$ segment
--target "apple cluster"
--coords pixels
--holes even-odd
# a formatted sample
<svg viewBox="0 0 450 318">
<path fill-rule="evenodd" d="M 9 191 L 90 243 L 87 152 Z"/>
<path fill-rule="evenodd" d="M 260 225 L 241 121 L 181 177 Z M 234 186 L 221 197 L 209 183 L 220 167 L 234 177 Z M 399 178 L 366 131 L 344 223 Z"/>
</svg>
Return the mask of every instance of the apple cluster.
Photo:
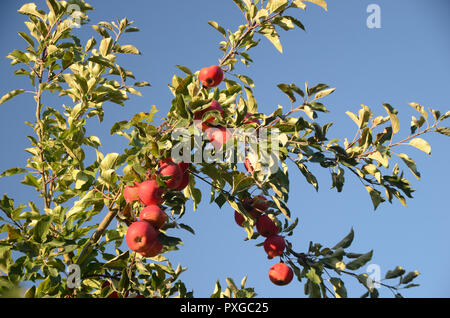
<svg viewBox="0 0 450 318">
<path fill-rule="evenodd" d="M 246 198 L 242 200 L 242 205 L 251 218 L 256 221 L 255 224 L 258 234 L 265 237 L 264 245 L 264 249 L 267 254 L 269 259 L 283 254 L 286 248 L 286 243 L 283 237 L 279 235 L 279 228 L 275 217 L 265 213 L 269 207 L 269 202 L 263 195 L 259 195 L 252 198 Z M 275 284 L 280 286 L 289 284 L 293 278 L 293 270 L 285 264 L 281 262 L 272 266 L 269 271 L 269 279 Z M 245 219 L 243 215 L 236 210 L 234 216 L 236 222 L 239 226 L 243 226 Z"/>
<path fill-rule="evenodd" d="M 222 118 L 224 115 L 224 110 L 218 101 L 213 99 L 207 108 L 194 112 L 194 120 L 198 123 L 197 127 L 206 133 L 207 139 L 209 140 L 216 150 L 221 149 L 228 141 L 233 135 L 228 131 L 226 127 L 214 125 L 212 124 L 216 121 L 216 117 L 211 112 L 218 113 Z M 219 85 L 223 79 L 223 71 L 218 65 L 213 65 L 201 69 L 198 76 L 199 80 L 204 87 L 210 88 Z M 254 123 L 260 125 L 260 120 L 251 117 L 255 114 L 249 113 L 244 116 L 243 124 L 250 124 Z M 246 166 L 247 170 L 250 171 L 248 167 Z"/>
<path fill-rule="evenodd" d="M 257 197 L 244 199 L 242 203 L 245 209 L 256 222 L 256 228 L 259 234 L 266 238 L 264 244 L 264 249 L 270 259 L 277 256 L 281 256 L 286 248 L 286 244 L 284 238 L 278 234 L 280 229 L 274 221 L 265 211 L 269 208 L 269 204 L 266 198 L 261 195 L 255 196 Z M 225 127 L 212 126 L 216 119 L 214 115 L 210 115 L 205 119 L 206 114 L 213 111 L 219 114 L 223 117 L 224 110 L 217 100 L 212 100 L 210 106 L 194 113 L 194 120 L 199 121 L 198 128 L 207 133 L 208 139 L 216 149 L 222 148 L 232 136 Z M 212 66 L 201 69 L 198 76 L 200 81 L 204 87 L 214 87 L 220 84 L 223 78 L 223 71 L 217 64 Z M 272 282 L 277 285 L 288 285 L 293 278 L 293 272 L 291 268 L 281 262 L 272 266 L 269 271 L 269 277 Z M 260 125 L 260 121 L 256 118 L 253 118 L 254 114 L 249 113 L 244 116 L 243 124 L 255 124 Z M 255 169 L 252 164 L 252 159 L 247 156 L 244 160 L 244 166 L 249 173 L 253 173 Z M 239 226 L 243 226 L 245 219 L 241 213 L 235 211 L 235 221 Z"/>
<path fill-rule="evenodd" d="M 167 215 L 162 206 L 164 199 L 164 194 L 166 189 L 181 191 L 188 185 L 189 181 L 188 164 L 183 162 L 175 163 L 170 157 L 159 163 L 159 168 L 155 174 L 151 175 L 148 179 L 140 183 L 136 182 L 134 186 L 127 186 L 124 188 L 123 195 L 126 202 L 130 204 L 137 200 L 145 206 L 139 213 L 139 219 L 129 225 L 126 235 L 126 242 L 129 248 L 134 251 L 145 257 L 155 257 L 163 250 L 163 244 L 157 239 L 161 228 L 167 220 Z M 157 174 L 164 180 L 164 186 L 160 186 L 156 179 Z"/>
</svg>

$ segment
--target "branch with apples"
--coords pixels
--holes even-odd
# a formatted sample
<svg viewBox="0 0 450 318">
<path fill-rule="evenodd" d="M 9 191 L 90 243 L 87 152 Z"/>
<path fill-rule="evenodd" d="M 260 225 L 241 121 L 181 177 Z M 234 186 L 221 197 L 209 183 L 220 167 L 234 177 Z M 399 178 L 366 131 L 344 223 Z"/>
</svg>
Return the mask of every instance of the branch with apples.
<svg viewBox="0 0 450 318">
<path fill-rule="evenodd" d="M 136 80 L 132 71 L 119 64 L 121 54 L 141 54 L 135 46 L 121 43 L 123 35 L 140 31 L 127 19 L 99 23 L 91 27 L 98 34 L 83 42 L 72 31 L 67 1 L 47 0 L 47 11 L 38 9 L 34 3 L 25 4 L 18 11 L 28 17 L 27 32 L 18 33 L 28 45 L 25 51 L 16 49 L 8 55 L 14 65 L 20 66 L 15 75 L 28 77 L 32 89 L 15 89 L 0 98 L 0 105 L 22 93 L 32 94 L 36 105 L 35 122 L 27 122 L 34 130 L 37 136 L 30 136 L 29 158 L 26 166 L 7 169 L 0 177 L 24 174 L 23 184 L 34 188 L 41 203 L 18 204 L 5 194 L 0 201 L 1 231 L 8 236 L 0 241 L 0 295 L 11 295 L 23 281 L 33 285 L 25 292 L 24 297 L 193 297 L 179 277 L 187 269 L 179 265 L 174 269 L 169 259 L 170 252 L 180 248 L 182 241 L 170 232 L 183 229 L 195 235 L 194 229 L 182 221 L 188 201 L 197 209 L 203 198 L 197 182 L 211 186 L 211 202 L 231 211 L 230 215 L 246 233 L 245 241 L 256 241 L 274 263 L 268 271 L 269 280 L 276 285 L 288 285 L 296 277 L 310 297 L 348 297 L 343 275 L 361 282 L 365 289 L 364 297 L 379 297 L 375 283 L 387 288 L 397 297 L 401 297 L 400 290 L 418 286 L 411 282 L 419 275 L 417 271 L 406 272 L 401 266 L 387 272 L 385 280 L 398 279 L 397 283 L 373 282 L 367 274 L 357 272 L 372 259 L 373 252 L 357 253 L 347 251 L 354 239 L 354 229 L 332 248 L 311 242 L 307 251 L 299 252 L 289 240 L 300 221 L 288 208 L 289 193 L 288 161 L 293 163 L 308 184 L 318 190 L 318 181 L 309 168 L 314 165 L 330 171 L 332 187 L 341 193 L 345 182 L 345 171 L 350 171 L 366 189 L 375 210 L 381 203 L 398 199 L 404 206 L 414 191 L 399 164 L 404 164 L 417 179 L 421 177 L 415 162 L 405 153 L 395 154 L 391 148 L 407 144 L 431 154 L 431 147 L 421 136 L 432 131 L 449 137 L 450 129 L 439 125 L 450 115 L 414 103 L 410 104 L 421 117 L 412 117 L 409 136 L 396 140 L 400 131 L 397 109 L 386 103 L 382 105 L 387 114 L 375 117 L 371 109 L 364 104 L 357 114 L 346 112 L 358 127 L 352 142 L 327 137 L 332 123 L 321 125 L 316 121 L 318 114 L 330 112 L 321 101 L 336 90 L 325 84 L 304 85 L 304 89 L 293 83 L 279 83 L 278 88 L 289 98 L 288 110 L 279 105 L 269 116 L 260 112 L 253 92 L 254 82 L 249 76 L 237 73 L 240 63 L 249 67 L 252 62 L 250 51 L 260 44 L 260 38 L 267 38 L 281 53 L 280 31 L 305 27 L 294 14 L 303 13 L 309 1 L 328 10 L 324 0 L 233 0 L 247 21 L 234 32 L 227 30 L 214 21 L 208 23 L 225 38 L 218 45 L 223 54 L 216 64 L 193 73 L 187 66 L 177 66 L 183 75 L 174 75 L 169 87 L 173 97 L 169 113 L 156 124 L 156 107 L 114 124 L 110 132 L 128 139 L 128 148 L 121 153 L 100 153 L 101 139 L 86 134 L 87 119 L 93 117 L 103 120 L 105 103 L 126 104 L 132 94 L 141 96 L 140 88 L 150 86 L 148 82 Z M 255 290 L 246 286 L 246 276 L 238 287 L 230 277 L 225 290 L 217 281 L 212 297 L 255 297 Z M 251 151 L 252 145 L 241 131 L 249 131 L 259 138 L 265 131 L 277 132 L 277 139 L 268 145 L 269 153 L 265 158 L 260 152 Z M 237 138 L 244 137 L 243 160 L 198 161 L 195 154 L 228 155 L 232 159 L 239 152 Z M 43 103 L 44 92 L 70 97 L 73 104 L 50 107 Z M 79 265 L 81 276 L 79 287 L 71 287 L 65 273 L 67 265 Z M 78 0 L 80 26 L 87 25 L 90 4 Z M 188 155 L 177 153 L 187 142 L 191 147 Z M 178 131 L 186 132 L 188 138 L 179 138 Z M 98 224 L 93 217 L 105 215 Z M 394 161 L 393 171 L 387 170 Z"/>
</svg>

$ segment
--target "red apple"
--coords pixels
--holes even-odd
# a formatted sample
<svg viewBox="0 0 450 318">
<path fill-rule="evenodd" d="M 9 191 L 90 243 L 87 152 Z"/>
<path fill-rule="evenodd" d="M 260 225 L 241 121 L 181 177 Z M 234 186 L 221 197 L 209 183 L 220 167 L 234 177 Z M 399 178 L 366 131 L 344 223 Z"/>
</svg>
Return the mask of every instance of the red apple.
<svg viewBox="0 0 450 318">
<path fill-rule="evenodd" d="M 217 65 L 211 65 L 213 66 L 202 68 L 200 71 L 198 77 L 203 86 L 208 87 L 214 87 L 220 84 L 223 78 L 223 72 L 221 68 Z"/>
<path fill-rule="evenodd" d="M 189 170 L 189 163 L 183 162 L 179 162 L 178 165 L 183 172 L 185 172 L 188 168 Z"/>
<path fill-rule="evenodd" d="M 227 128 L 223 127 L 220 127 L 216 128 L 210 128 L 206 130 L 207 135 L 209 140 L 216 150 L 220 150 L 227 142 L 232 136 L 232 134 Z"/>
<path fill-rule="evenodd" d="M 272 235 L 267 238 L 264 243 L 264 249 L 269 257 L 273 257 L 280 256 L 282 255 L 286 247 L 286 244 L 284 238 L 278 235 Z"/>
<path fill-rule="evenodd" d="M 157 238 L 154 243 L 147 249 L 144 251 L 140 252 L 141 255 L 145 257 L 154 257 L 158 255 L 161 251 L 163 247 L 163 245 Z"/>
<path fill-rule="evenodd" d="M 204 121 L 203 122 L 203 117 L 207 112 L 214 111 L 218 111 L 223 118 L 224 112 L 224 111 L 220 104 L 215 100 L 212 100 L 211 105 L 208 107 L 202 110 L 198 111 L 194 113 L 194 120 L 200 121 L 201 119 L 202 123 L 201 129 L 204 131 L 210 127 L 206 124 L 213 123 L 216 119 L 214 115 L 210 117 Z"/>
<path fill-rule="evenodd" d="M 166 222 L 167 218 L 167 214 L 157 205 L 148 205 L 140 212 L 139 219 L 141 221 L 146 221 L 150 223 L 155 229 L 159 229 Z"/>
<path fill-rule="evenodd" d="M 190 179 L 189 178 L 189 174 L 186 170 L 183 174 L 181 183 L 180 184 L 175 190 L 176 190 L 180 191 L 185 189 L 189 183 Z"/>
<path fill-rule="evenodd" d="M 148 180 L 144 181 L 138 185 L 138 194 L 139 198 L 143 204 L 148 205 L 160 205 L 163 201 L 162 197 L 163 193 L 163 189 L 160 188 L 156 180 Z"/>
<path fill-rule="evenodd" d="M 269 277 L 272 282 L 277 285 L 281 286 L 289 284 L 292 281 L 293 277 L 293 273 L 292 269 L 285 264 L 283 263 L 277 263 L 272 266 L 269 271 Z"/>
<path fill-rule="evenodd" d="M 166 186 L 170 189 L 175 189 L 181 184 L 183 171 L 182 173 L 181 168 L 170 159 L 167 159 L 167 160 L 161 163 L 158 172 L 160 175 L 166 177 L 170 177 L 170 179 L 166 180 L 165 179 Z"/>
<path fill-rule="evenodd" d="M 130 249 L 136 252 L 141 252 L 146 250 L 154 243 L 157 238 L 158 233 L 150 223 L 145 221 L 136 221 L 131 224 L 128 228 L 126 235 L 126 243 Z"/>
<path fill-rule="evenodd" d="M 137 182 L 135 186 L 125 186 L 123 193 L 124 198 L 127 203 L 130 203 L 134 201 L 139 199 L 138 192 L 138 184 Z"/>
<path fill-rule="evenodd" d="M 245 219 L 243 215 L 236 211 L 235 212 L 234 217 L 235 221 L 239 226 L 243 226 L 243 221 L 244 223 Z"/>
<path fill-rule="evenodd" d="M 276 224 L 266 215 L 261 215 L 258 219 L 256 223 L 256 227 L 259 234 L 265 237 L 267 237 L 278 234 L 279 230 Z"/>
</svg>

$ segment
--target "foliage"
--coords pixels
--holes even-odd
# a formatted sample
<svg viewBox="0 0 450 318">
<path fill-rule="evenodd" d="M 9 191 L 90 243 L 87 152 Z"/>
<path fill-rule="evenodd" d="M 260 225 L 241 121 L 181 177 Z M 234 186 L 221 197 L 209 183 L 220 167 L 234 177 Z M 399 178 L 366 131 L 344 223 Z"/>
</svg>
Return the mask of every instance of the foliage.
<svg viewBox="0 0 450 318">
<path fill-rule="evenodd" d="M 28 33 L 18 33 L 27 43 L 26 51 L 14 50 L 8 56 L 12 64 L 20 67 L 14 74 L 28 77 L 33 90 L 18 88 L 0 98 L 0 105 L 20 94 L 32 93 L 36 107 L 36 117 L 33 123 L 27 122 L 35 131 L 35 136 L 28 136 L 31 146 L 26 150 L 30 155 L 26 166 L 5 170 L 0 177 L 24 174 L 22 183 L 34 188 L 42 200 L 18 204 L 5 194 L 0 202 L 0 208 L 4 215 L 0 229 L 8 236 L 0 241 L 0 270 L 7 275 L 0 276 L 0 294 L 4 295 L 24 281 L 34 285 L 26 292 L 25 297 L 105 297 L 114 292 L 126 297 L 128 291 L 148 297 L 193 297 L 179 277 L 187 269 L 179 265 L 174 269 L 165 253 L 180 248 L 182 241 L 169 233 L 179 229 L 195 232 L 190 226 L 181 222 L 188 201 L 192 200 L 195 210 L 204 196 L 195 184 L 204 181 L 211 186 L 210 202 L 222 207 L 226 204 L 243 215 L 248 240 L 258 240 L 259 236 L 253 229 L 254 222 L 241 203 L 256 190 L 270 198 L 269 215 L 278 220 L 284 237 L 290 237 L 299 221 L 288 208 L 289 188 L 288 161 L 293 162 L 307 182 L 317 190 L 320 184 L 309 168 L 314 165 L 330 170 L 332 187 L 341 192 L 346 181 L 345 171 L 355 176 L 366 189 L 375 209 L 382 203 L 399 200 L 404 206 L 414 191 L 404 172 L 405 167 L 419 180 L 420 174 L 414 160 L 406 153 L 393 153 L 394 146 L 408 144 L 431 155 L 431 146 L 421 137 L 431 131 L 449 136 L 449 128 L 438 126 L 450 115 L 413 103 L 409 104 L 419 113 L 411 119 L 410 136 L 399 138 L 400 124 L 397 110 L 387 103 L 382 104 L 386 114 L 376 116 L 369 106 L 362 105 L 358 113 L 346 112 L 356 125 L 356 136 L 350 141 L 327 137 L 332 123 L 321 125 L 316 121 L 319 114 L 329 112 L 322 101 L 336 90 L 322 83 L 311 86 L 306 82 L 303 88 L 293 83 L 279 83 L 278 88 L 289 98 L 289 108 L 280 106 L 270 115 L 260 113 L 252 89 L 254 82 L 249 76 L 235 73 L 239 62 L 248 67 L 253 62 L 249 53 L 264 37 L 281 52 L 280 32 L 297 28 L 306 29 L 294 14 L 302 12 L 311 1 L 327 10 L 323 0 L 271 0 L 267 1 L 233 0 L 247 21 L 233 32 L 212 21 L 207 22 L 224 37 L 218 47 L 224 54 L 218 64 L 226 70 L 225 87 L 212 89 L 202 87 L 195 73 L 185 66 L 178 66 L 183 75 L 174 75 L 169 87 L 174 97 L 169 112 L 158 126 L 154 121 L 156 107 L 113 125 L 110 132 L 128 138 L 129 147 L 121 153 L 102 154 L 100 138 L 86 135 L 87 119 L 93 117 L 103 120 L 105 102 L 124 106 L 131 94 L 142 95 L 138 89 L 151 84 L 136 80 L 132 72 L 117 63 L 122 54 L 141 54 L 135 46 L 121 43 L 123 35 L 139 31 L 127 18 L 111 22 L 100 22 L 92 27 L 97 34 L 84 42 L 74 35 L 68 6 L 73 3 L 80 9 L 80 25 L 87 24 L 90 5 L 81 0 L 67 1 L 47 0 L 48 11 L 39 10 L 33 2 L 22 6 L 18 11 L 27 16 Z M 166 158 L 182 141 L 172 138 L 172 133 L 180 128 L 192 129 L 193 113 L 205 107 L 215 98 L 225 110 L 223 117 L 217 118 L 215 124 L 225 127 L 279 130 L 279 168 L 274 173 L 257 164 L 250 175 L 233 161 L 196 162 L 189 168 L 190 182 L 184 192 L 166 191 L 164 204 L 171 220 L 162 229 L 163 255 L 147 258 L 121 248 L 128 225 L 135 221 L 141 203 L 126 204 L 122 194 L 124 186 L 143 180 L 156 170 L 160 159 Z M 358 254 L 347 251 L 354 238 L 353 230 L 334 247 L 325 247 L 318 243 L 311 243 L 307 252 L 297 252 L 287 239 L 287 249 L 280 259 L 290 266 L 310 297 L 348 297 L 342 275 L 355 278 L 368 290 L 363 296 L 378 297 L 378 292 L 366 274 L 357 274 L 358 270 L 372 259 L 373 252 Z M 245 288 L 245 277 L 239 289 L 231 278 L 227 278 L 228 287 L 223 292 L 218 281 L 211 297 L 252 297 L 256 295 L 252 288 Z M 411 282 L 419 272 L 406 273 L 400 266 L 386 274 L 386 279 L 399 279 L 399 285 L 382 284 L 399 296 L 398 289 L 415 287 Z M 78 264 L 81 270 L 81 288 L 74 289 L 67 286 L 66 269 L 69 264 Z M 70 97 L 71 105 L 45 106 L 42 99 L 44 92 Z M 209 142 L 192 140 L 194 152 L 203 152 Z M 245 123 L 244 116 L 250 112 L 260 121 L 257 125 Z M 92 223 L 93 216 L 106 215 L 100 224 Z M 87 152 L 95 154 L 95 160 L 88 162 Z M 105 281 L 111 282 L 108 288 L 102 288 Z M 112 220 L 117 220 L 117 226 L 111 226 Z"/>
</svg>

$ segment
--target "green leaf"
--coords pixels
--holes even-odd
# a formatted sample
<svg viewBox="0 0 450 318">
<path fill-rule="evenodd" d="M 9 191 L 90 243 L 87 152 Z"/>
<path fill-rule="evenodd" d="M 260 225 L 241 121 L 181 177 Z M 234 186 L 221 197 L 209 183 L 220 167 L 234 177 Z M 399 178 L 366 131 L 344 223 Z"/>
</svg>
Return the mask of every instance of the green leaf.
<svg viewBox="0 0 450 318">
<path fill-rule="evenodd" d="M 420 180 L 420 174 L 417 170 L 417 167 L 415 162 L 407 155 L 403 153 L 397 155 L 405 162 L 405 163 L 417 179 Z"/>
<path fill-rule="evenodd" d="M 87 42 L 85 47 L 85 51 L 87 52 L 91 50 L 96 44 L 97 43 L 94 37 L 91 37 Z"/>
<path fill-rule="evenodd" d="M 410 282 L 414 279 L 420 275 L 421 274 L 417 271 L 414 271 L 410 272 L 401 279 L 401 284 L 406 284 Z"/>
<path fill-rule="evenodd" d="M 320 284 L 321 282 L 322 281 L 320 276 L 316 274 L 315 268 L 311 267 L 309 271 L 306 275 L 306 276 L 312 283 L 316 284 Z"/>
<path fill-rule="evenodd" d="M 386 279 L 391 279 L 396 278 L 402 276 L 405 272 L 405 271 L 401 266 L 397 266 L 394 270 L 388 270 L 388 271 L 385 276 Z"/>
<path fill-rule="evenodd" d="M 327 5 L 326 1 L 322 0 L 302 0 L 303 2 L 305 1 L 313 3 L 321 7 L 326 11 L 327 11 Z"/>
<path fill-rule="evenodd" d="M 360 121 L 358 117 L 358 116 L 353 113 L 349 111 L 346 111 L 346 114 L 355 122 L 358 127 L 360 126 Z"/>
<path fill-rule="evenodd" d="M 25 41 L 31 45 L 31 47 L 34 47 L 34 42 L 33 40 L 27 33 L 23 32 L 18 32 L 18 33 Z"/>
<path fill-rule="evenodd" d="M 32 3 L 26 3 L 28 4 L 24 4 L 18 11 L 19 13 L 31 16 L 35 16 L 44 21 L 45 19 L 45 15 L 41 14 L 37 9 L 36 4 Z"/>
<path fill-rule="evenodd" d="M 428 114 L 425 109 L 425 107 L 420 105 L 421 104 L 415 103 L 409 103 L 409 105 L 415 109 L 417 111 L 426 119 L 428 118 Z"/>
<path fill-rule="evenodd" d="M 106 57 L 110 52 L 112 48 L 113 44 L 113 39 L 111 38 L 103 38 L 100 43 L 99 48 L 99 52 L 102 56 Z"/>
<path fill-rule="evenodd" d="M 92 56 L 87 60 L 101 65 L 108 67 L 112 69 L 115 69 L 115 67 L 113 63 L 111 61 L 104 57 L 100 56 Z"/>
<path fill-rule="evenodd" d="M 292 2 L 292 6 L 300 9 L 305 10 L 306 6 L 301 0 L 295 0 Z"/>
<path fill-rule="evenodd" d="M 415 138 L 411 140 L 410 139 L 409 144 L 412 146 L 430 155 L 431 155 L 431 147 L 427 141 L 421 138 Z"/>
<path fill-rule="evenodd" d="M 221 286 L 219 281 L 216 281 L 215 287 L 213 293 L 210 297 L 211 298 L 220 298 L 221 290 Z"/>
<path fill-rule="evenodd" d="M 163 245 L 172 247 L 180 245 L 183 245 L 183 243 L 180 238 L 168 236 L 162 233 L 159 233 L 158 238 L 158 239 Z"/>
<path fill-rule="evenodd" d="M 16 96 L 25 92 L 25 90 L 23 89 L 17 89 L 12 91 L 11 91 L 0 98 L 0 105 L 11 99 Z"/>
<path fill-rule="evenodd" d="M 297 161 L 296 163 L 299 169 L 306 179 L 308 183 L 309 183 L 314 186 L 317 192 L 318 190 L 318 183 L 316 178 L 308 169 L 304 164 Z"/>
<path fill-rule="evenodd" d="M 247 109 L 249 113 L 257 113 L 257 105 L 256 100 L 250 87 L 246 86 L 244 86 L 244 89 L 246 93 L 247 101 Z"/>
<path fill-rule="evenodd" d="M 365 105 L 362 104 L 361 107 L 362 107 L 360 111 L 359 112 L 359 119 L 360 123 L 359 124 L 359 128 L 362 129 L 366 127 L 372 115 L 372 113 L 369 107 Z"/>
<path fill-rule="evenodd" d="M 229 288 L 235 293 L 239 292 L 238 291 L 238 289 L 233 279 L 229 277 L 226 277 L 226 281 L 228 285 Z"/>
<path fill-rule="evenodd" d="M 186 66 L 176 65 L 176 67 L 188 75 L 193 75 L 192 71 L 187 67 Z"/>
<path fill-rule="evenodd" d="M 331 89 L 327 89 L 317 93 L 314 98 L 314 100 L 316 100 L 324 97 L 334 92 L 336 88 L 329 88 Z"/>
<path fill-rule="evenodd" d="M 107 170 L 114 169 L 116 164 L 117 159 L 119 156 L 119 154 L 117 153 L 110 153 L 101 161 L 100 165 L 100 169 L 105 171 Z"/>
<path fill-rule="evenodd" d="M 36 287 L 34 286 L 33 286 L 27 290 L 24 295 L 24 298 L 34 298 L 35 296 L 36 291 Z"/>
<path fill-rule="evenodd" d="M 444 120 L 450 117 L 450 111 L 448 111 L 438 119 L 441 121 Z"/>
<path fill-rule="evenodd" d="M 127 252 L 122 253 L 119 255 L 110 260 L 104 264 L 103 263 L 103 267 L 107 268 L 122 269 L 127 268 L 128 266 L 129 251 L 125 251 Z"/>
<path fill-rule="evenodd" d="M 126 29 L 125 32 L 125 33 L 138 32 L 140 31 L 140 29 L 136 27 L 130 27 Z"/>
<path fill-rule="evenodd" d="M 234 3 L 238 6 L 240 10 L 244 13 L 246 12 L 246 8 L 243 2 L 241 1 L 243 0 L 233 0 Z"/>
<path fill-rule="evenodd" d="M 292 20 L 287 17 L 283 16 L 278 16 L 272 20 L 272 23 L 279 26 L 285 30 L 287 31 L 288 30 L 296 28 Z"/>
<path fill-rule="evenodd" d="M 275 47 L 280 53 L 283 53 L 283 49 L 280 41 L 279 36 L 273 25 L 270 25 L 260 30 L 259 32 L 265 36 Z"/>
<path fill-rule="evenodd" d="M 41 243 L 45 241 L 47 237 L 47 235 L 50 229 L 50 226 L 52 219 L 50 216 L 43 216 L 37 223 L 34 229 L 33 237 L 35 241 Z"/>
<path fill-rule="evenodd" d="M 131 54 L 140 55 L 141 53 L 135 46 L 131 45 L 121 45 L 117 50 L 118 53 Z"/>
<path fill-rule="evenodd" d="M 354 260 L 346 264 L 346 268 L 350 270 L 356 270 L 362 267 L 363 266 L 372 259 L 373 254 L 373 250 L 363 255 L 362 255 Z"/>
<path fill-rule="evenodd" d="M 347 291 L 345 287 L 344 283 L 341 279 L 333 277 L 332 276 L 329 280 L 333 287 L 335 294 L 336 298 L 347 298 Z"/>
<path fill-rule="evenodd" d="M 273 12 L 277 12 L 283 10 L 289 2 L 288 0 L 269 0 L 267 7 L 269 9 Z"/>
<path fill-rule="evenodd" d="M 21 182 L 21 183 L 26 185 L 33 186 L 36 188 L 39 188 L 40 186 L 40 181 L 33 175 L 29 174 L 24 177 L 24 178 Z"/>
<path fill-rule="evenodd" d="M 369 193 L 374 207 L 374 211 L 378 207 L 380 203 L 384 202 L 385 200 L 381 195 L 381 193 L 370 186 L 366 185 L 366 189 Z"/>
<path fill-rule="evenodd" d="M 134 86 L 138 87 L 151 86 L 149 82 L 145 81 L 137 81 L 139 82 L 135 82 L 134 85 Z"/>
<path fill-rule="evenodd" d="M 386 168 L 388 167 L 389 163 L 388 159 L 387 157 L 382 155 L 379 151 L 374 152 L 374 153 L 367 156 L 368 158 L 373 159 L 380 163 L 381 164 Z"/>
<path fill-rule="evenodd" d="M 0 178 L 5 176 L 7 177 L 18 174 L 23 173 L 29 172 L 28 171 L 28 170 L 21 168 L 12 168 L 4 171 L 0 174 Z"/>
<path fill-rule="evenodd" d="M 357 276 L 358 281 L 367 288 L 369 292 L 373 292 L 374 288 L 374 286 L 373 282 L 369 276 L 365 273 L 364 273 Z M 369 296 L 367 295 L 363 296 L 365 297 Z"/>
<path fill-rule="evenodd" d="M 398 118 L 397 115 L 398 112 L 390 105 L 386 103 L 383 103 L 383 105 L 389 115 L 392 127 L 393 132 L 394 134 L 398 132 L 400 128 L 400 123 Z"/>
<path fill-rule="evenodd" d="M 177 224 L 181 227 L 180 228 L 184 229 L 191 233 L 195 235 L 195 233 L 194 229 L 193 229 L 189 226 L 185 224 L 181 223 Z"/>
<path fill-rule="evenodd" d="M 292 87 L 290 85 L 283 83 L 281 83 L 276 86 L 280 89 L 280 90 L 288 96 L 291 102 L 295 102 L 296 100 L 295 95 L 294 95 Z"/>
<path fill-rule="evenodd" d="M 446 136 L 450 136 L 450 128 L 446 127 L 438 127 L 434 130 L 437 132 Z"/>
<path fill-rule="evenodd" d="M 352 227 L 351 230 L 349 234 L 345 237 L 338 243 L 333 247 L 333 249 L 346 248 L 350 246 L 353 241 L 354 237 L 354 231 Z"/>
</svg>

